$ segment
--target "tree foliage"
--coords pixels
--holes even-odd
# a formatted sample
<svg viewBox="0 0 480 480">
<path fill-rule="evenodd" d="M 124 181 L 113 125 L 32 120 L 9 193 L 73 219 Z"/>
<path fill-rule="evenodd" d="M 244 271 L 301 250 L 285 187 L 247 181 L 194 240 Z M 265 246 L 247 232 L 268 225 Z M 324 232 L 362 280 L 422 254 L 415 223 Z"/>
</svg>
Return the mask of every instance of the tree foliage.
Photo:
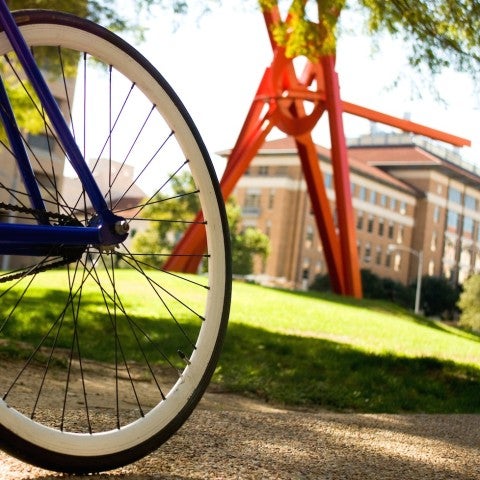
<svg viewBox="0 0 480 480">
<path fill-rule="evenodd" d="M 270 251 L 270 243 L 269 238 L 258 229 L 253 227 L 241 228 L 241 209 L 233 197 L 229 197 L 226 206 L 227 214 L 231 237 L 232 261 L 232 270 L 234 274 L 241 275 L 247 275 L 253 273 L 254 260 L 255 256 L 259 256 L 262 260 L 266 260 Z"/>
<path fill-rule="evenodd" d="M 320 54 L 330 54 L 335 51 L 336 41 L 336 28 L 340 12 L 344 7 L 347 0 L 317 0 L 316 5 L 316 20 L 311 19 L 308 13 L 307 6 L 308 2 L 301 0 L 293 0 L 287 18 L 274 25 L 273 34 L 275 41 L 286 49 L 286 55 L 292 57 L 302 55 L 315 60 Z M 262 10 L 271 10 L 278 3 L 272 0 L 258 0 Z"/>
<path fill-rule="evenodd" d="M 421 308 L 426 316 L 439 316 L 443 318 L 453 318 L 456 304 L 459 298 L 459 290 L 455 287 L 446 279 L 442 277 L 425 276 L 422 278 L 421 295 Z"/>
<path fill-rule="evenodd" d="M 415 296 L 415 290 L 410 286 L 406 286 L 389 278 L 382 278 L 368 269 L 361 269 L 361 277 L 363 289 L 363 294 L 364 298 L 372 299 L 387 300 L 403 307 L 413 309 Z M 331 291 L 331 286 L 330 279 L 328 274 L 321 274 L 316 276 L 309 289 L 313 291 Z"/>
<path fill-rule="evenodd" d="M 133 244 L 135 251 L 145 254 L 143 261 L 153 267 L 161 267 L 167 255 L 172 252 L 173 248 L 184 233 L 189 224 L 184 221 L 193 221 L 200 208 L 196 188 L 190 173 L 185 173 L 171 178 L 169 193 L 157 193 L 150 205 L 144 208 L 139 217 L 151 220 L 145 230 L 134 235 Z M 269 255 L 269 241 L 268 237 L 255 228 L 241 229 L 241 209 L 232 197 L 226 204 L 228 222 L 231 234 L 233 273 L 243 275 L 252 273 L 254 259 L 257 255 L 264 259 Z"/>
<path fill-rule="evenodd" d="M 475 73 L 480 70 L 480 2 L 473 0 L 420 0 L 413 2 L 406 0 L 288 0 L 243 0 L 243 4 L 258 5 L 264 10 L 270 10 L 279 3 L 289 6 L 289 16 L 274 27 L 274 36 L 277 42 L 286 47 L 287 54 L 292 56 L 304 55 L 313 59 L 320 54 L 334 54 L 337 34 L 337 24 L 343 10 L 347 8 L 360 8 L 366 13 L 368 29 L 372 35 L 386 33 L 403 39 L 408 46 L 410 63 L 415 67 L 426 65 L 434 74 L 446 67 L 452 67 L 460 71 Z M 141 26 L 131 15 L 127 17 L 128 8 L 118 8 L 120 0 L 7 0 L 11 9 L 30 8 L 49 8 L 71 12 L 91 19 L 115 30 L 128 30 L 142 32 Z M 148 12 L 156 5 L 175 13 L 186 14 L 192 6 L 198 9 L 198 2 L 191 0 L 122 0 L 122 5 L 129 4 L 137 12 Z M 221 4 L 223 0 L 206 0 L 200 5 L 203 12 L 210 10 L 215 4 Z"/>
<path fill-rule="evenodd" d="M 172 177 L 170 183 L 171 190 L 169 193 L 159 192 L 141 212 L 140 217 L 150 219 L 146 230 L 135 235 L 133 240 L 135 251 L 145 254 L 145 262 L 154 267 L 161 267 L 166 257 L 171 251 L 188 226 L 185 222 L 193 220 L 200 209 L 200 204 L 198 200 L 197 191 L 192 178 L 188 171 L 180 175 Z"/>
<path fill-rule="evenodd" d="M 31 8 L 40 9 L 49 9 L 71 13 L 89 19 L 115 31 L 129 31 L 141 34 L 143 32 L 142 27 L 137 21 L 136 23 L 137 18 L 130 13 L 140 14 L 142 12 L 149 13 L 154 6 L 159 6 L 178 14 L 183 14 L 187 12 L 188 6 L 188 0 L 7 0 L 7 4 L 11 10 L 27 9 Z M 210 4 L 217 3 L 217 0 L 205 0 L 204 10 L 208 10 Z M 132 7 L 129 11 L 128 7 Z"/>
<path fill-rule="evenodd" d="M 11 10 L 29 9 L 31 8 L 38 9 L 49 9 L 67 12 L 83 17 L 88 18 L 96 22 L 103 24 L 108 27 L 117 30 L 123 30 L 129 28 L 129 23 L 121 14 L 119 10 L 114 8 L 115 4 L 115 0 L 77 0 L 73 1 L 69 0 L 7 0 L 7 4 Z M 141 4 L 144 0 L 139 0 Z"/>
<path fill-rule="evenodd" d="M 337 22 L 343 9 L 359 7 L 367 14 L 369 32 L 374 35 L 386 32 L 404 40 L 409 49 L 408 55 L 411 65 L 415 67 L 426 65 L 434 74 L 446 67 L 452 67 L 460 71 L 475 73 L 479 70 L 480 56 L 480 2 L 473 0 L 421 0 L 414 2 L 403 0 L 293 0 L 287 18 L 275 26 L 274 37 L 279 44 L 285 46 L 287 55 L 293 56 L 305 55 L 313 59 L 322 54 L 332 54 L 335 50 Z M 258 0 L 263 10 L 269 10 L 278 4 L 278 0 Z"/>
<path fill-rule="evenodd" d="M 440 316 L 443 318 L 452 318 L 459 298 L 459 290 L 451 285 L 446 279 L 439 277 L 425 276 L 422 279 L 421 298 L 421 308 L 426 316 Z M 403 307 L 413 309 L 415 299 L 416 283 L 407 286 L 388 278 L 382 278 L 367 269 L 361 269 L 361 275 L 364 298 L 387 300 Z M 315 291 L 331 291 L 329 275 L 318 275 L 308 289 Z M 480 329 L 480 300 L 478 300 L 479 324 Z M 480 299 L 480 281 L 479 283 L 478 299 Z"/>
<path fill-rule="evenodd" d="M 458 302 L 458 306 L 461 310 L 461 314 L 459 322 L 461 326 L 474 330 L 480 331 L 480 275 L 475 275 L 466 280 L 463 285 L 463 291 Z"/>
<path fill-rule="evenodd" d="M 370 31 L 374 33 L 384 31 L 404 39 L 410 47 L 410 62 L 414 67 L 425 63 L 435 74 L 445 67 L 450 66 L 461 71 L 477 71 L 480 60 L 480 2 L 472 0 L 421 0 L 414 2 L 403 0 L 382 1 L 378 0 L 359 0 L 360 4 L 368 10 Z"/>
</svg>

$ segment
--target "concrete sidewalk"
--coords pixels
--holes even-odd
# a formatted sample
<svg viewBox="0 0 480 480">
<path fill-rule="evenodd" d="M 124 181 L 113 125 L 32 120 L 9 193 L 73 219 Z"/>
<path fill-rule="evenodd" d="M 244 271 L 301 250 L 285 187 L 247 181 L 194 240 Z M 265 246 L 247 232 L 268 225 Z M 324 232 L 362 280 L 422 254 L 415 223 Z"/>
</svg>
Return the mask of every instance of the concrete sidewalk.
<svg viewBox="0 0 480 480">
<path fill-rule="evenodd" d="M 113 472 L 74 479 L 185 480 L 269 479 L 302 480 L 342 479 L 415 480 L 469 480 L 480 479 L 480 415 L 405 415 L 339 414 L 321 411 L 294 411 L 271 407 L 265 404 L 230 395 L 208 393 L 197 409 L 181 430 L 155 453 L 137 463 Z M 26 465 L 0 453 L 0 480 L 48 480 L 62 477 Z"/>
</svg>

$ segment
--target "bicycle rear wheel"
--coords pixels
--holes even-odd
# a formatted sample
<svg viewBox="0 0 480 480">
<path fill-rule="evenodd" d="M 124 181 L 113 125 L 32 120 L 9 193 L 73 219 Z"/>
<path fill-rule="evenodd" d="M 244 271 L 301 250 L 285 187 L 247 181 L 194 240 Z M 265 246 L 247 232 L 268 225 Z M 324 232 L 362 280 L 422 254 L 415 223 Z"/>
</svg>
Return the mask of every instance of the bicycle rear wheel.
<svg viewBox="0 0 480 480">
<path fill-rule="evenodd" d="M 111 469 L 139 459 L 162 444 L 182 425 L 199 401 L 215 369 L 226 327 L 230 301 L 230 273 L 228 231 L 224 208 L 212 164 L 192 120 L 166 81 L 139 53 L 108 30 L 72 15 L 46 11 L 30 11 L 16 14 L 21 30 L 42 69 L 98 184 L 113 212 L 127 219 L 131 234 L 122 245 L 81 247 L 67 256 L 56 253 L 41 256 L 1 255 L 0 300 L 0 447 L 21 459 L 41 467 L 64 472 L 96 472 Z M 68 166 L 64 151 L 31 90 L 4 34 L 0 33 L 1 69 L 25 130 L 24 139 L 48 214 L 32 210 L 27 190 L 22 185 L 8 143 L 1 137 L 0 216 L 3 222 L 25 223 L 48 222 L 59 225 L 92 225 L 95 216 L 81 181 Z M 195 273 L 176 273 L 165 270 L 165 264 L 186 228 L 194 223 L 207 239 L 207 250 L 188 251 Z M 204 216 L 195 216 L 200 208 Z"/>
</svg>

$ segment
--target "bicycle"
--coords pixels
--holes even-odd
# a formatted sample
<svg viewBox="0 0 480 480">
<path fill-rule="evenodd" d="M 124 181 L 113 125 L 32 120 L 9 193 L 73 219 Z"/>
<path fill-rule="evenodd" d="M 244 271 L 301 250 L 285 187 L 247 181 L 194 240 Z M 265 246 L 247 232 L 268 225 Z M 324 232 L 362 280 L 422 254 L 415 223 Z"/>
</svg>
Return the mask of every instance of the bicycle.
<svg viewBox="0 0 480 480">
<path fill-rule="evenodd" d="M 0 116 L 4 127 L 0 135 L 0 259 L 2 267 L 0 287 L 0 448 L 20 459 L 40 467 L 63 472 L 88 473 L 109 470 L 135 461 L 156 449 L 181 427 L 201 398 L 215 370 L 227 324 L 231 292 L 228 229 L 222 198 L 209 155 L 189 114 L 163 76 L 129 44 L 101 26 L 69 14 L 44 10 L 10 12 L 4 0 L 0 0 L 0 73 Z M 206 232 L 208 249 L 191 254 L 202 259 L 200 272 L 192 274 L 167 271 L 163 266 L 183 230 L 194 221 L 197 206 L 204 214 L 198 222 Z"/>
</svg>

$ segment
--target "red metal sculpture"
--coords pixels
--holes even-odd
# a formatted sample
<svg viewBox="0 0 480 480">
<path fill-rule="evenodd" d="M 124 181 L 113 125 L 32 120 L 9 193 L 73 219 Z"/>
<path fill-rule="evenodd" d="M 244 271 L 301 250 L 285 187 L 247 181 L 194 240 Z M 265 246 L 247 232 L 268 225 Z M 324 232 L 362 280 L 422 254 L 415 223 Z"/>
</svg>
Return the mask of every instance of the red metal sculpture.
<svg viewBox="0 0 480 480">
<path fill-rule="evenodd" d="M 335 69 L 335 56 L 321 56 L 316 63 L 308 61 L 301 75 L 297 76 L 292 59 L 286 57 L 284 48 L 276 44 L 271 33 L 273 25 L 280 20 L 279 10 L 275 7 L 264 15 L 273 51 L 272 64 L 266 69 L 236 143 L 230 155 L 221 182 L 222 193 L 225 200 L 233 191 L 236 184 L 247 169 L 273 127 L 278 128 L 295 139 L 317 226 L 322 242 L 333 290 L 337 293 L 360 298 L 362 293 L 359 263 L 357 252 L 356 235 L 350 188 L 349 168 L 342 116 L 343 112 L 349 113 L 458 146 L 470 145 L 468 140 L 353 104 L 341 101 L 338 79 Z M 336 226 L 327 196 L 316 150 L 311 134 L 312 130 L 325 112 L 328 113 L 331 140 L 331 151 L 337 215 Z M 166 265 L 166 269 L 193 273 L 197 271 L 199 263 L 198 256 L 188 256 L 188 253 L 197 253 L 205 251 L 205 241 L 200 230 L 193 224 L 187 231 Z M 310 104 L 309 109 L 305 108 L 306 103 Z"/>
</svg>

